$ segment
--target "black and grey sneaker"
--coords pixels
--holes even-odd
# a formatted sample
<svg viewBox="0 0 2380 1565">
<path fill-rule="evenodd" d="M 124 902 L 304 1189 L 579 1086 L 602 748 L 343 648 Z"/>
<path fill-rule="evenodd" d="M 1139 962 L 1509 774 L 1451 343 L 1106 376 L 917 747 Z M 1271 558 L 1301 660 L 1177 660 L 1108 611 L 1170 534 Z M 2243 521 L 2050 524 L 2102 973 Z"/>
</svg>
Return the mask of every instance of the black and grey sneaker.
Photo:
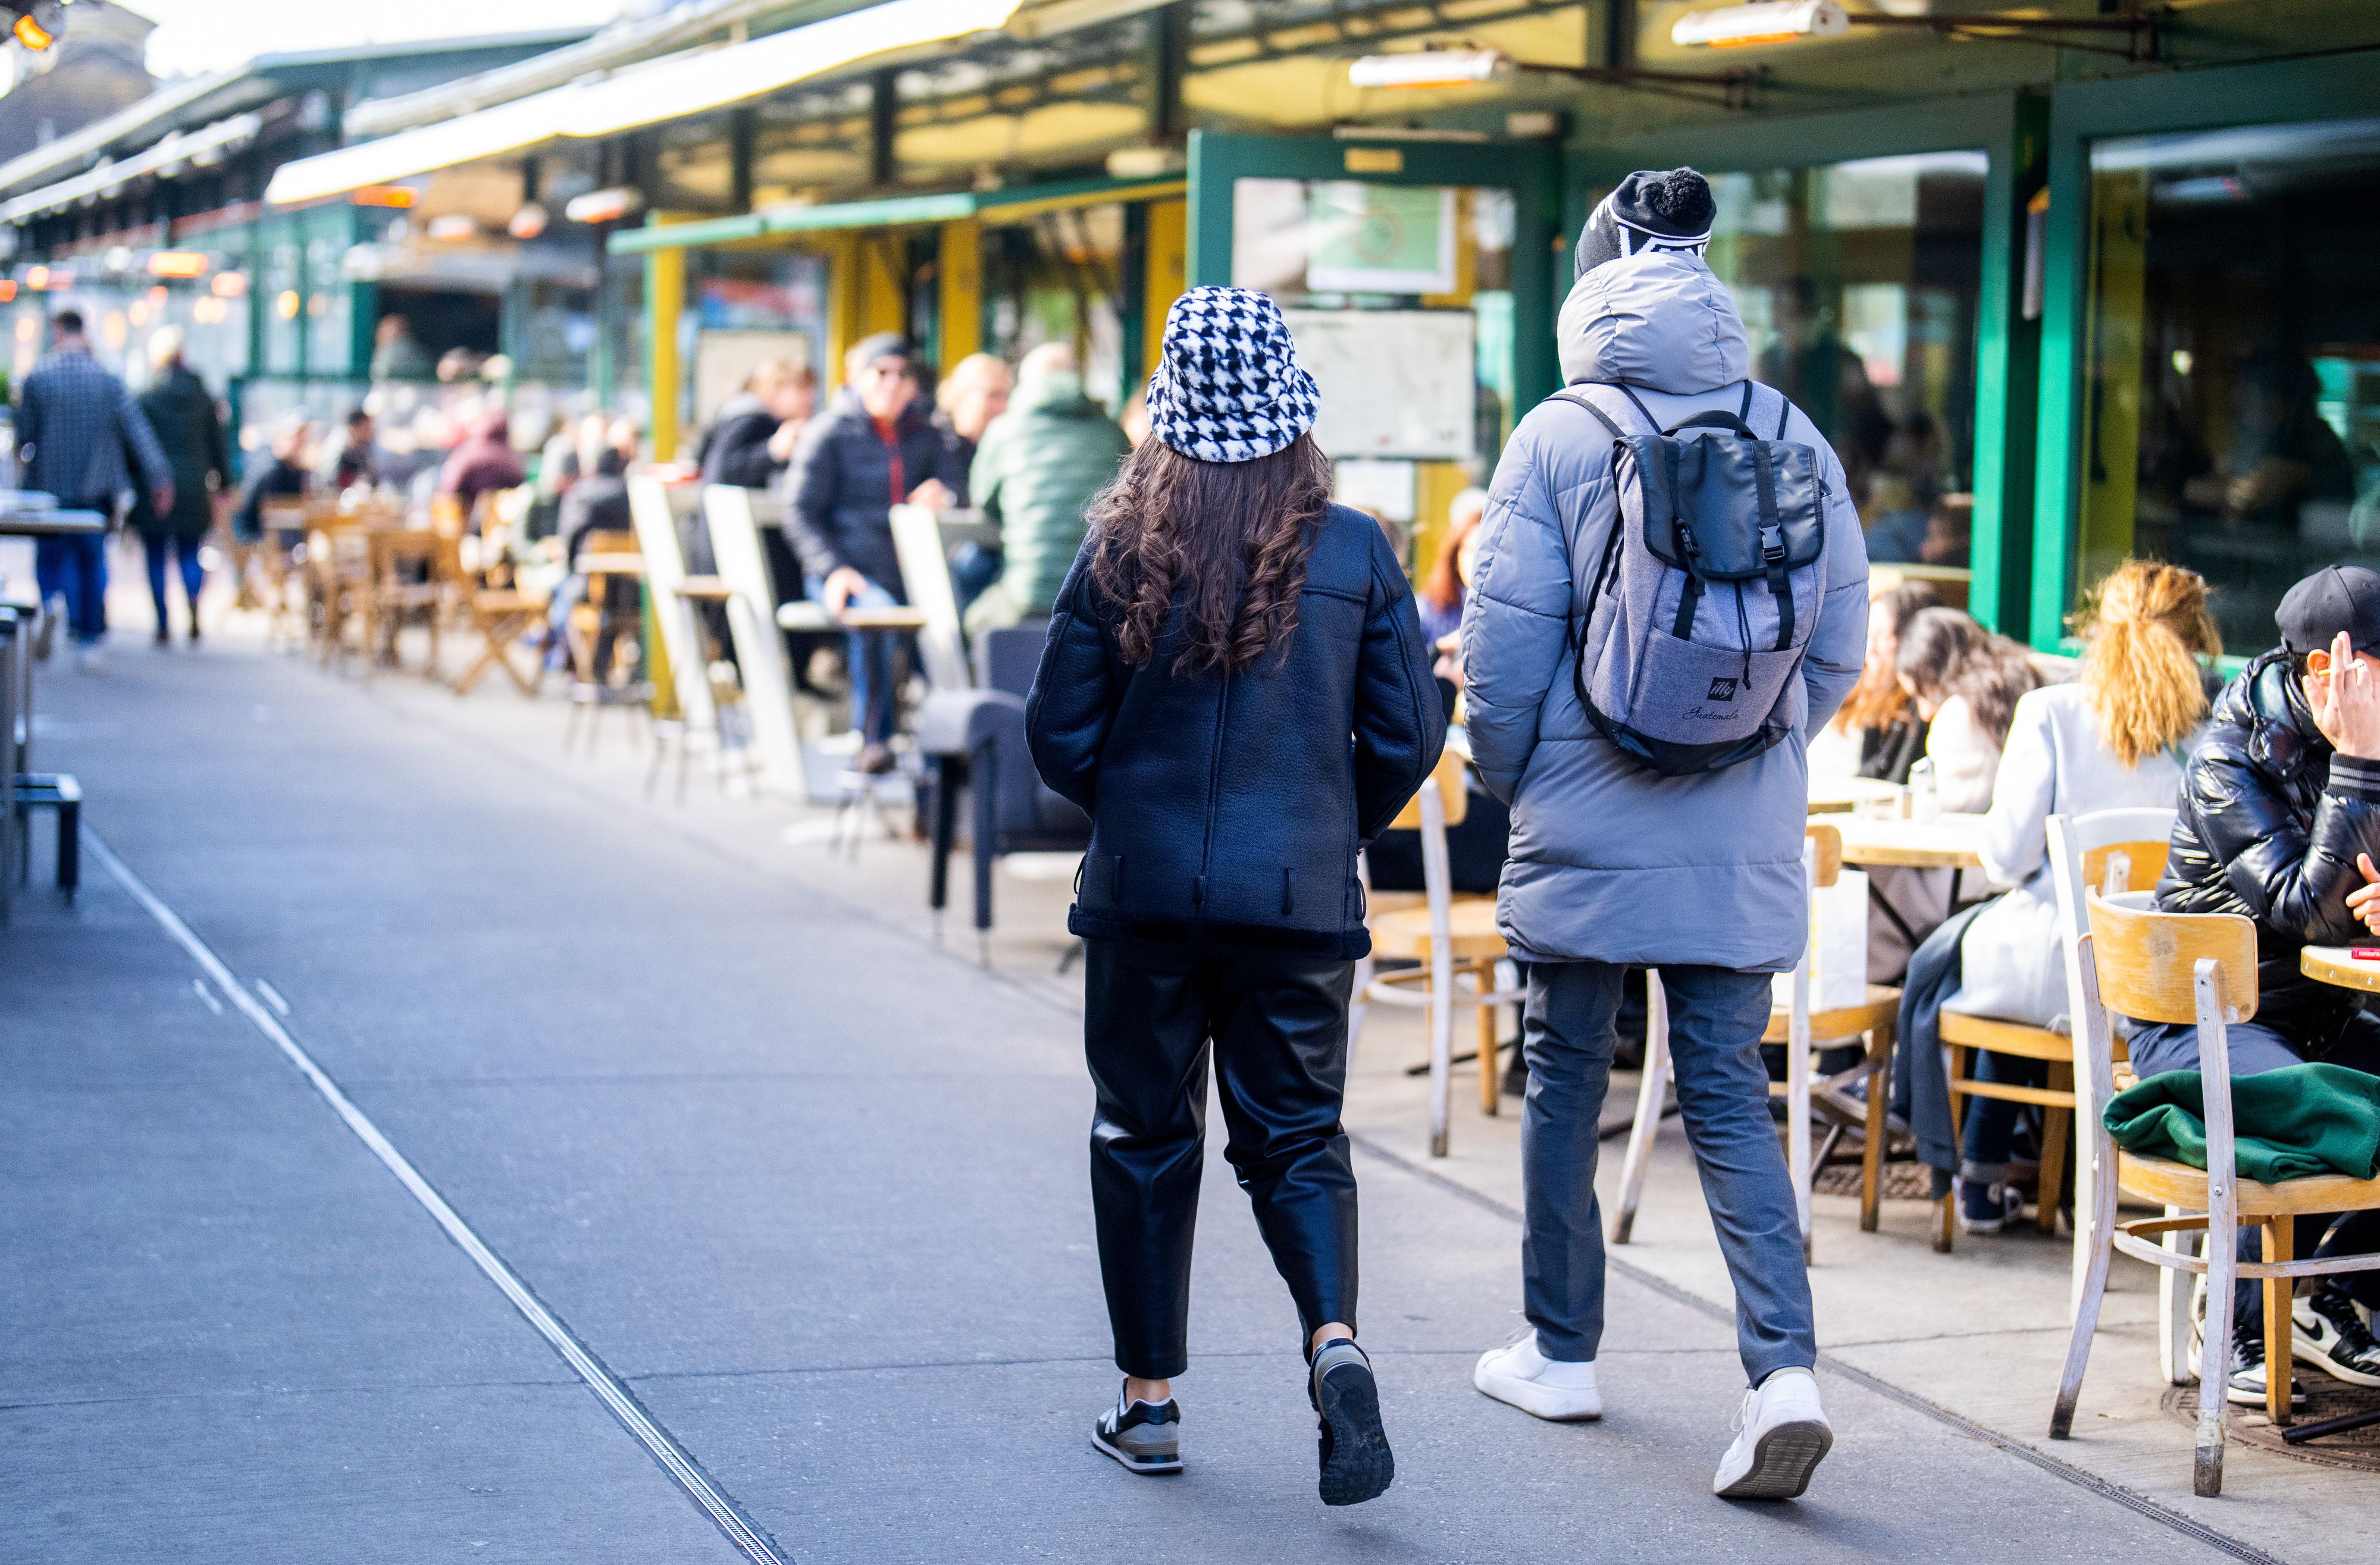
<svg viewBox="0 0 2380 1565">
<path fill-rule="evenodd" d="M 2234 1406 L 2264 1407 L 2267 1389 L 2265 1344 L 2261 1324 L 2235 1323 L 2231 1374 L 2227 1388 L 2226 1400 Z M 2202 1355 L 2204 1327 L 2203 1320 L 2194 1328 L 2190 1359 L 2192 1371 L 2204 1380 Z M 2292 1377 L 2290 1398 L 2292 1408 L 2302 1407 L 2307 1398 Z"/>
<path fill-rule="evenodd" d="M 2380 1346 L 2362 1318 L 2352 1299 L 2334 1282 L 2325 1280 L 2312 1295 L 2296 1300 L 2293 1306 L 2292 1356 L 2315 1365 L 2336 1379 L 2361 1387 L 2380 1388 Z"/>
<path fill-rule="evenodd" d="M 1309 1375 L 1309 1399 L 1318 1414 L 1319 1498 L 1329 1507 L 1356 1504 L 1377 1498 L 1391 1486 L 1395 1464 L 1380 1421 L 1377 1385 L 1367 1358 L 1351 1339 L 1338 1338 L 1326 1342 L 1314 1353 Z"/>
<path fill-rule="evenodd" d="M 1128 1400 L 1120 1393 L 1118 1403 L 1101 1413 L 1094 1425 L 1093 1445 L 1130 1471 L 1148 1474 L 1167 1474 L 1182 1473 L 1178 1433 L 1181 1416 L 1177 1401 L 1170 1398 L 1160 1404 Z"/>
<path fill-rule="evenodd" d="M 1958 1220 L 1962 1232 L 1978 1235 L 1996 1235 L 2022 1216 L 2022 1200 L 2021 1195 L 2002 1182 L 1986 1183 L 1961 1178 L 1955 1181 L 1958 1192 Z"/>
</svg>

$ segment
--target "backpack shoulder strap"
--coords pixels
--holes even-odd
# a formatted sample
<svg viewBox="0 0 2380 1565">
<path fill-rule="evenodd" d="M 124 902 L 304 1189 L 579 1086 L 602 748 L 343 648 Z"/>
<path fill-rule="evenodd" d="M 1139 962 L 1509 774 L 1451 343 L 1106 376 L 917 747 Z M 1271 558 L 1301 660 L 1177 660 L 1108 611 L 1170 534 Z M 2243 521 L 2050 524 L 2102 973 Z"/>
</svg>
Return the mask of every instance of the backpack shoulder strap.
<svg viewBox="0 0 2380 1565">
<path fill-rule="evenodd" d="M 1606 427 L 1616 442 L 1625 443 L 1626 435 L 1611 416 L 1588 394 L 1592 383 L 1582 382 L 1567 386 L 1553 394 L 1551 398 L 1570 402 L 1585 409 Z"/>
</svg>

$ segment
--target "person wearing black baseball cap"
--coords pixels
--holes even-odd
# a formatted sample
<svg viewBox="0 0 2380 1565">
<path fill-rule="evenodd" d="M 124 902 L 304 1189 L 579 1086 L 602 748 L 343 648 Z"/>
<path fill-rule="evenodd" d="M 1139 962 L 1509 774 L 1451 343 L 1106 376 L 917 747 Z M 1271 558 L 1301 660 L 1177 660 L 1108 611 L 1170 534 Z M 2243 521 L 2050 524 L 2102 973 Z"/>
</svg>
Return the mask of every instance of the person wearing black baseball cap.
<svg viewBox="0 0 2380 1565">
<path fill-rule="evenodd" d="M 2238 914 L 2256 924 L 2259 1003 L 2253 1019 L 2226 1028 L 2234 1077 L 2319 1062 L 2380 1075 L 2380 1021 L 2363 1012 L 2359 996 L 2303 977 L 2298 956 L 2303 945 L 2349 943 L 2366 927 L 2380 928 L 2380 572 L 2345 564 L 2323 568 L 2289 588 L 2275 615 L 2283 645 L 2253 660 L 2219 695 L 2189 766 L 2157 905 L 2163 912 Z M 2295 1304 L 2296 1353 L 2351 1384 L 2380 1388 L 2380 1350 L 2353 1306 L 2380 1304 L 2380 1287 L 2370 1272 L 2326 1279 Z M 2233 1403 L 2262 1404 L 2265 1394 L 2261 1286 L 2243 1281 L 2234 1295 L 2234 1368 L 2227 1395 Z M 2160 1024 L 2134 1029 L 2131 1060 L 2140 1076 L 2200 1066 L 2196 1027 Z M 2380 1214 L 2355 1213 L 2339 1219 L 2300 1219 L 2300 1244 L 2319 1238 L 2315 1257 L 2380 1252 Z M 2243 1229 L 2243 1258 L 2258 1234 Z"/>
</svg>

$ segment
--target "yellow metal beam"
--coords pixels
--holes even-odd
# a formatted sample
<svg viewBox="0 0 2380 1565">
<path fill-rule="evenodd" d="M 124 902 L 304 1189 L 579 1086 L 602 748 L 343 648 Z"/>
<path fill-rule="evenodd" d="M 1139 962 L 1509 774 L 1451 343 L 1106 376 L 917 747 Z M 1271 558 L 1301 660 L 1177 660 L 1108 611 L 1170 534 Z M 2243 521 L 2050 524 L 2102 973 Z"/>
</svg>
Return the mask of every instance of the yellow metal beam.
<svg viewBox="0 0 2380 1565">
<path fill-rule="evenodd" d="M 1172 303 L 1186 290 L 1187 200 L 1176 199 L 1151 201 L 1147 208 L 1147 247 L 1144 276 L 1143 379 L 1152 372 L 1157 363 L 1166 316 Z"/>
<path fill-rule="evenodd" d="M 653 455 L 661 461 L 675 460 L 680 444 L 679 406 L 684 385 L 680 351 L 680 328 L 685 301 L 686 251 L 673 248 L 647 252 L 645 282 L 648 376 Z"/>
<path fill-rule="evenodd" d="M 947 223 L 940 228 L 939 271 L 940 367 L 944 373 L 981 346 L 981 229 L 978 221 L 968 219 Z"/>
</svg>

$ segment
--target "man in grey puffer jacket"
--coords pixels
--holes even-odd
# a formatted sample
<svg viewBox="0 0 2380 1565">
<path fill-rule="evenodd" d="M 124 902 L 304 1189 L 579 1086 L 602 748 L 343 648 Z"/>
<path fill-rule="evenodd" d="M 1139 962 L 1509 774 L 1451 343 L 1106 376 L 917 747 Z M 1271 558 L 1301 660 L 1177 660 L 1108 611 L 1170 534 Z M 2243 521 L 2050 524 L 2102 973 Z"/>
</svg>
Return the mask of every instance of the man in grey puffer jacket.
<svg viewBox="0 0 2380 1565">
<path fill-rule="evenodd" d="M 1629 965 L 1658 966 L 1666 989 L 1678 1099 L 1738 1299 L 1740 1349 L 1749 1380 L 1742 1431 L 1723 1460 L 1714 1489 L 1735 1498 L 1798 1496 L 1831 1439 L 1812 1374 L 1816 1347 L 1794 1194 L 1770 1113 L 1759 1041 L 1770 1015 L 1772 974 L 1792 967 L 1809 928 L 1802 853 L 1807 807 L 1805 740 L 1828 720 L 1859 674 L 1864 649 L 1867 570 L 1862 531 L 1838 459 L 1822 434 L 1796 409 L 1782 438 L 1815 450 L 1826 492 L 1825 592 L 1790 710 L 1799 722 L 1788 739 L 1757 757 L 1712 772 L 1670 778 L 1636 764 L 1597 734 L 1581 709 L 1572 679 L 1595 569 L 1618 516 L 1611 433 L 1585 408 L 1557 398 L 1521 421 L 1495 473 L 1461 632 L 1469 739 L 1483 781 L 1512 807 L 1510 854 L 1500 889 L 1499 927 L 1527 970 L 1524 1281 L 1529 1336 L 1480 1360 L 1474 1381 L 1485 1392 L 1545 1418 L 1593 1418 L 1601 1412 L 1593 1366 L 1602 1328 L 1604 1258 L 1594 1177 L 1623 975 Z M 1579 243 L 1577 279 L 1559 318 L 1560 358 L 1566 382 L 1625 382 L 1666 428 L 1700 411 L 1738 409 L 1751 365 L 1745 332 L 1730 296 L 1702 260 L 1716 207 L 1700 175 L 1683 170 L 1633 175 L 1592 215 Z"/>
</svg>

